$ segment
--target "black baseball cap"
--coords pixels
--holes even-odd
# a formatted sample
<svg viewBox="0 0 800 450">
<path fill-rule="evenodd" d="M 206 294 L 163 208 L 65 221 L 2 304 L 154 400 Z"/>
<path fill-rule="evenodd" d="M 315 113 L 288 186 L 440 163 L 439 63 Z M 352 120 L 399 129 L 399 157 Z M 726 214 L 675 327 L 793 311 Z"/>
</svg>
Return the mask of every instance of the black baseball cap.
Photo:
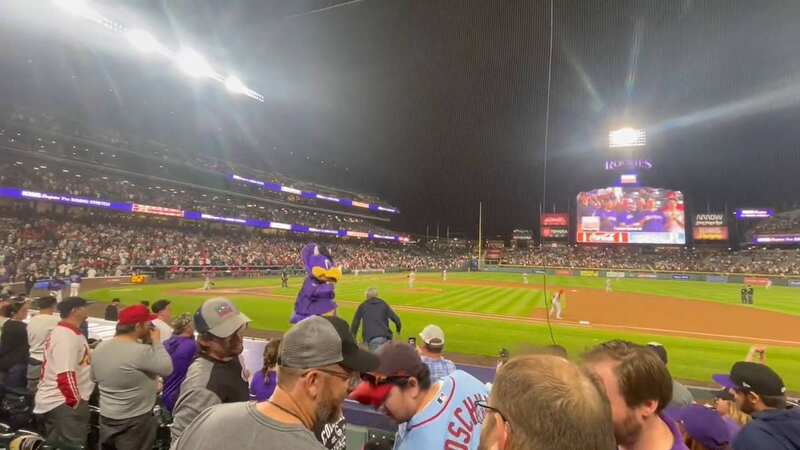
<svg viewBox="0 0 800 450">
<path fill-rule="evenodd" d="M 387 379 L 393 379 L 414 377 L 418 378 L 422 376 L 427 367 L 420 357 L 415 348 L 406 344 L 397 342 L 388 342 L 380 347 L 378 351 L 379 366 L 372 372 Z M 392 383 L 385 382 L 377 383 L 364 379 L 349 396 L 350 399 L 377 409 L 384 403 L 392 388 Z"/>
<path fill-rule="evenodd" d="M 58 311 L 62 318 L 66 318 L 73 310 L 80 307 L 84 307 L 92 303 L 80 297 L 70 297 L 57 304 Z"/>
<path fill-rule="evenodd" d="M 753 392 L 761 396 L 784 396 L 786 390 L 783 381 L 777 373 L 767 366 L 759 363 L 741 361 L 735 363 L 731 369 L 730 374 L 718 374 L 712 376 L 712 380 L 721 386 L 727 389 L 741 390 Z"/>
<path fill-rule="evenodd" d="M 52 296 L 46 296 L 40 297 L 36 300 L 36 306 L 40 309 L 45 309 L 53 307 L 57 304 L 57 299 Z"/>
<path fill-rule="evenodd" d="M 153 303 L 151 307 L 151 311 L 156 314 L 165 309 L 169 306 L 171 302 L 168 300 L 164 299 L 160 299 Z"/>
</svg>

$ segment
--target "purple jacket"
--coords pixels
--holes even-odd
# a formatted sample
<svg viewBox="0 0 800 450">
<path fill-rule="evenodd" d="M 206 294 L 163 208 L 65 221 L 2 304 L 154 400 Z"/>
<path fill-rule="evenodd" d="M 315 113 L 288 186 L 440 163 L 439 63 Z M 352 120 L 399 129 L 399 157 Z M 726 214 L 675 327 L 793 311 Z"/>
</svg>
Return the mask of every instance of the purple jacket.
<svg viewBox="0 0 800 450">
<path fill-rule="evenodd" d="M 169 376 L 164 379 L 164 384 L 162 394 L 162 404 L 171 414 L 180 392 L 180 386 L 186 376 L 189 367 L 195 358 L 197 350 L 196 343 L 192 337 L 178 336 L 172 336 L 163 343 L 165 349 L 171 357 L 173 365 L 173 371 Z"/>
<path fill-rule="evenodd" d="M 320 253 L 317 244 L 309 243 L 301 251 L 301 255 L 307 274 L 306 278 L 297 296 L 292 317 L 289 322 L 293 324 L 313 315 L 323 315 L 335 310 L 337 306 L 334 300 L 335 296 L 335 284 L 330 282 L 322 281 L 314 277 L 312 270 L 316 267 L 326 270 L 333 269 L 333 261 L 328 257 Z"/>
<path fill-rule="evenodd" d="M 277 385 L 277 375 L 275 371 L 269 369 L 266 381 L 263 370 L 259 370 L 254 374 L 250 384 L 250 399 L 259 402 L 265 401 L 271 397 Z"/>
</svg>

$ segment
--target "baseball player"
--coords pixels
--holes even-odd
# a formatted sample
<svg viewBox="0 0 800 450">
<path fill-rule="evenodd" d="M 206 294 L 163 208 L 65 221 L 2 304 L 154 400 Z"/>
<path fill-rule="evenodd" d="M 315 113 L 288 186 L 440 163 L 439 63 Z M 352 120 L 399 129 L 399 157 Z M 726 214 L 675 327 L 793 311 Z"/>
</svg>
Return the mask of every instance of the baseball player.
<svg viewBox="0 0 800 450">
<path fill-rule="evenodd" d="M 443 281 L 447 281 L 447 270 L 445 267 L 442 272 L 442 279 Z"/>
<path fill-rule="evenodd" d="M 551 317 L 555 316 L 556 319 L 562 319 L 561 313 L 562 313 L 561 301 L 563 294 L 564 290 L 562 289 L 553 295 L 552 300 L 551 308 L 549 312 L 549 316 Z"/>
<path fill-rule="evenodd" d="M 413 289 L 414 288 L 415 276 L 415 271 L 416 270 L 412 269 L 409 274 L 408 277 L 408 285 L 409 289 Z"/>
<path fill-rule="evenodd" d="M 606 278 L 605 285 L 605 290 L 608 294 L 609 293 L 613 292 L 611 278 Z"/>
<path fill-rule="evenodd" d="M 436 382 L 431 382 L 429 371 L 413 346 L 398 342 L 390 342 L 383 345 L 378 355 L 381 364 L 375 372 L 364 374 L 362 382 L 351 395 L 351 399 L 384 411 L 395 422 L 399 424 L 393 450 L 451 449 L 477 450 L 482 427 L 483 411 L 477 402 L 486 402 L 489 392 L 484 384 L 466 372 L 458 370 Z"/>
<path fill-rule="evenodd" d="M 204 277 L 204 284 L 202 289 L 205 291 L 209 291 L 214 285 L 214 282 L 212 281 L 210 273 L 207 272 Z"/>
<path fill-rule="evenodd" d="M 281 273 L 281 287 L 284 288 L 288 288 L 288 273 L 285 268 L 284 268 Z"/>
<path fill-rule="evenodd" d="M 528 277 L 528 273 L 523 273 L 522 276 L 523 280 L 523 284 L 525 284 L 525 285 L 529 284 Z"/>
<path fill-rule="evenodd" d="M 81 275 L 77 272 L 76 272 L 69 276 L 70 292 L 69 297 L 75 297 L 79 296 L 80 287 L 81 281 Z"/>
</svg>

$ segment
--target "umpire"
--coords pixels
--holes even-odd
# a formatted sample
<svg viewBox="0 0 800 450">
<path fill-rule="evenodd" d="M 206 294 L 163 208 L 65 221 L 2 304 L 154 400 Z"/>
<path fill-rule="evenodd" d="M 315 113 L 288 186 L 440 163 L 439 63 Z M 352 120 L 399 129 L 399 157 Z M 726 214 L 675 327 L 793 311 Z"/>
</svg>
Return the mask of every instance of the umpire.
<svg viewBox="0 0 800 450">
<path fill-rule="evenodd" d="M 368 347 L 371 352 L 375 352 L 382 345 L 387 342 L 392 340 L 392 333 L 389 327 L 390 319 L 395 325 L 396 331 L 399 336 L 401 329 L 401 323 L 400 319 L 387 303 L 378 297 L 377 289 L 373 288 L 369 288 L 366 293 L 366 300 L 359 305 L 351 323 L 351 333 L 356 336 L 362 319 L 364 323 L 362 331 L 362 340 Z"/>
</svg>

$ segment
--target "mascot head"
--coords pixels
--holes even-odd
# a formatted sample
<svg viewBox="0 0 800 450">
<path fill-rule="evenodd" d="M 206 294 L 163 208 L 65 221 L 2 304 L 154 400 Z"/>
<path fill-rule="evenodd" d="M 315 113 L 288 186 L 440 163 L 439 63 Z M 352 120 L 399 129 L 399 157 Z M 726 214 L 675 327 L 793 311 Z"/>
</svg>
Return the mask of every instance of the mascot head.
<svg viewBox="0 0 800 450">
<path fill-rule="evenodd" d="M 341 277 L 341 269 L 334 267 L 333 259 L 327 247 L 311 243 L 305 246 L 301 252 L 303 262 L 307 274 L 321 282 L 338 282 Z"/>
</svg>

